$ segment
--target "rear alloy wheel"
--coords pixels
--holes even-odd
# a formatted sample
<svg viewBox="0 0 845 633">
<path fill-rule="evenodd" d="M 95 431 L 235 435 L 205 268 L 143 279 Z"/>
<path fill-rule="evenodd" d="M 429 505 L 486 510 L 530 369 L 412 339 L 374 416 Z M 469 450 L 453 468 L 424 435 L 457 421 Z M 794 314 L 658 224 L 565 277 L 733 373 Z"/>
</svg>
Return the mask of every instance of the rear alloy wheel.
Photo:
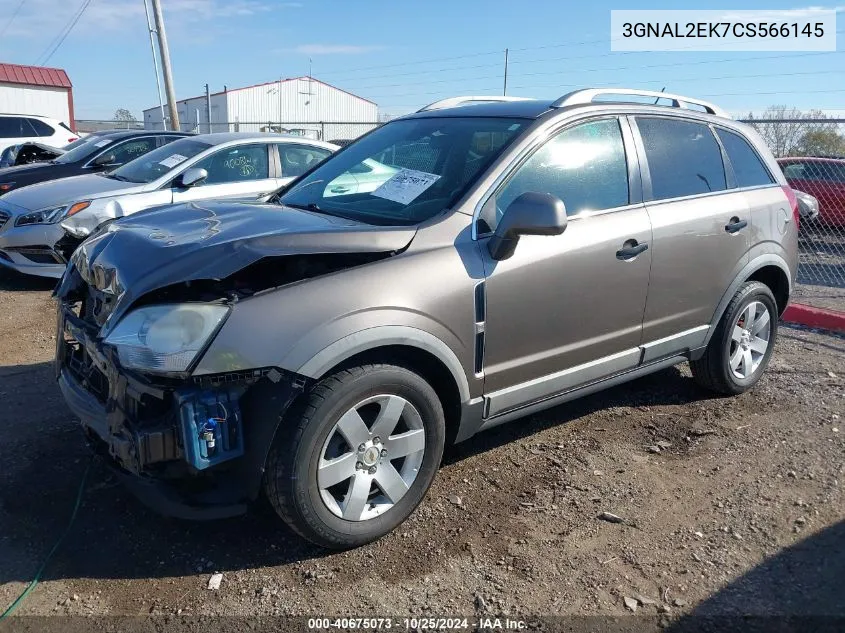
<svg viewBox="0 0 845 633">
<path fill-rule="evenodd" d="M 770 289 L 760 282 L 752 281 L 743 284 L 729 303 L 702 357 L 689 363 L 696 382 L 707 388 L 724 394 L 739 394 L 751 388 L 760 378 L 771 357 L 777 333 L 777 305 Z"/>
<path fill-rule="evenodd" d="M 742 312 L 732 328 L 729 356 L 729 365 L 733 374 L 737 379 L 746 380 L 752 377 L 767 354 L 769 347 L 772 330 L 771 323 L 771 315 L 767 307 L 761 301 L 753 301 Z"/>
<path fill-rule="evenodd" d="M 279 515 L 300 535 L 321 546 L 334 549 L 355 547 L 377 539 L 396 527 L 410 515 L 425 495 L 438 469 L 445 441 L 445 422 L 442 406 L 432 387 L 418 375 L 405 368 L 388 365 L 368 365 L 340 371 L 320 381 L 305 396 L 301 407 L 292 413 L 292 419 L 283 420 L 268 458 L 265 480 L 265 492 Z"/>
</svg>

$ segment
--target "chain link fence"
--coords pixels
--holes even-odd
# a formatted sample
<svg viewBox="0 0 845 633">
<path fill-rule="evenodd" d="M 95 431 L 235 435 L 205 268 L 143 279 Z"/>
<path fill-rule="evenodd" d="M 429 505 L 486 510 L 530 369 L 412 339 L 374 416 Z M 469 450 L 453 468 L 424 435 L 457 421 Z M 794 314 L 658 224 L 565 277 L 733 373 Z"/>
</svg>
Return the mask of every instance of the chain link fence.
<svg viewBox="0 0 845 633">
<path fill-rule="evenodd" d="M 811 305 L 845 312 L 845 119 L 807 118 L 746 119 L 764 138 L 775 155 L 789 184 L 795 191 L 809 194 L 810 198 L 797 194 L 802 215 L 799 233 L 799 254 L 798 283 L 794 299 Z"/>
</svg>

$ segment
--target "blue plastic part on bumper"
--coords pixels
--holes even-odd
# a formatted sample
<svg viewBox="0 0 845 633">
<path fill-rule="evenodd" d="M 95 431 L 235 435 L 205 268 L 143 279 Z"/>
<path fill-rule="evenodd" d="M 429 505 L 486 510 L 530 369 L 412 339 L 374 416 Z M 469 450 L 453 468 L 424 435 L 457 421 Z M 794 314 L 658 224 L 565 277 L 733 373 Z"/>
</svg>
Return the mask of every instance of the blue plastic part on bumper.
<svg viewBox="0 0 845 633">
<path fill-rule="evenodd" d="M 222 462 L 242 456 L 244 452 L 243 427 L 238 400 L 241 394 L 230 390 L 197 390 L 181 391 L 176 394 L 178 407 L 184 459 L 196 469 L 203 470 Z"/>
</svg>

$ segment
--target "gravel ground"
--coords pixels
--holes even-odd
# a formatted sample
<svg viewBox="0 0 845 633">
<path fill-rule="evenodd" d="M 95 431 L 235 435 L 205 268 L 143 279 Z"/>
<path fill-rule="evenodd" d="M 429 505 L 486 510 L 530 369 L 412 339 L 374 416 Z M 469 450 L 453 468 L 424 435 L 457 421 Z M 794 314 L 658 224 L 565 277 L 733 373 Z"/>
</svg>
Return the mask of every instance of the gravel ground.
<svg viewBox="0 0 845 633">
<path fill-rule="evenodd" d="M 76 523 L 42 580 L 11 620 L 23 627 L 23 615 L 467 615 L 610 615 L 636 614 L 678 623 L 688 614 L 725 614 L 845 616 L 845 494 L 845 354 L 845 339 L 782 327 L 773 361 L 755 390 L 736 398 L 716 398 L 695 386 L 685 365 L 495 429 L 450 450 L 427 498 L 409 521 L 379 542 L 350 552 L 327 554 L 300 541 L 262 505 L 241 519 L 197 524 L 162 518 L 140 505 L 96 463 L 91 469 Z M 54 312 L 48 284 L 0 274 L 0 609 L 21 593 L 66 525 L 90 457 L 52 378 Z M 218 590 L 207 589 L 214 572 L 224 574 Z M 622 518 L 618 524 L 598 518 L 604 511 Z"/>
<path fill-rule="evenodd" d="M 841 288 L 826 286 L 802 284 L 798 283 L 795 287 L 793 297 L 794 301 L 806 304 L 815 307 L 838 311 L 845 312 L 845 288 Z"/>
</svg>

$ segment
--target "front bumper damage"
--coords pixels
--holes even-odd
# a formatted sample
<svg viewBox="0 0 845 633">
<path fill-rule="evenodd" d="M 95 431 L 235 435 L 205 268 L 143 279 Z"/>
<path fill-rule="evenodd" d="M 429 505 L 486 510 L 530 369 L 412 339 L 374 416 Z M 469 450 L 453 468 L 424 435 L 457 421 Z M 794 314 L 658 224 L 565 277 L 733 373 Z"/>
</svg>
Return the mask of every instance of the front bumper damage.
<svg viewBox="0 0 845 633">
<path fill-rule="evenodd" d="M 58 384 L 71 410 L 80 420 L 89 443 L 140 500 L 162 514 L 189 519 L 215 519 L 241 514 L 260 491 L 265 459 L 280 421 L 295 398 L 306 387 L 306 380 L 292 373 L 272 368 L 212 376 L 152 379 L 121 368 L 116 353 L 97 338 L 98 327 L 84 318 L 79 302 L 60 300 L 58 311 L 56 369 Z"/>
</svg>

